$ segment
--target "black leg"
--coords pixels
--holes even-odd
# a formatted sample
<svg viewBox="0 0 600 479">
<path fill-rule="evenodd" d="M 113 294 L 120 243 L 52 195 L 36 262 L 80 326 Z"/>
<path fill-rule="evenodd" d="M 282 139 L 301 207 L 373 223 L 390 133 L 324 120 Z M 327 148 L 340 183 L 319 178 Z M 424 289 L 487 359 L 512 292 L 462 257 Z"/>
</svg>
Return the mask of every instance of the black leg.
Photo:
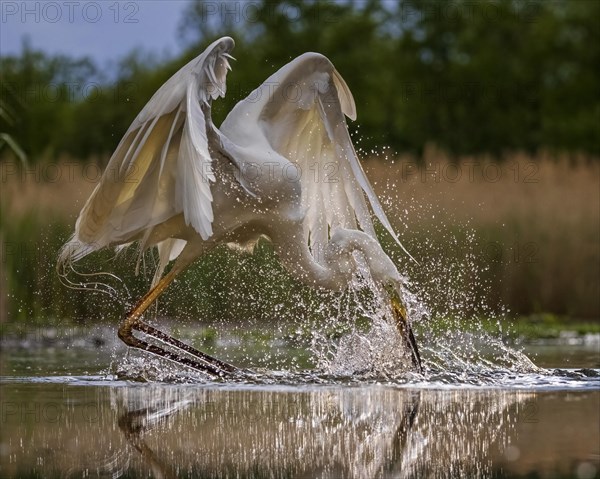
<svg viewBox="0 0 600 479">
<path fill-rule="evenodd" d="M 238 368 L 210 356 L 141 321 L 141 317 L 147 309 L 174 279 L 180 270 L 173 268 L 142 298 L 138 304 L 124 319 L 119 328 L 118 333 L 119 338 L 129 346 L 141 349 L 215 377 L 222 377 L 232 375 L 241 372 Z M 132 335 L 134 330 L 142 332 L 149 336 L 175 347 L 194 357 L 193 359 L 165 349 L 160 346 L 149 343 Z"/>
</svg>

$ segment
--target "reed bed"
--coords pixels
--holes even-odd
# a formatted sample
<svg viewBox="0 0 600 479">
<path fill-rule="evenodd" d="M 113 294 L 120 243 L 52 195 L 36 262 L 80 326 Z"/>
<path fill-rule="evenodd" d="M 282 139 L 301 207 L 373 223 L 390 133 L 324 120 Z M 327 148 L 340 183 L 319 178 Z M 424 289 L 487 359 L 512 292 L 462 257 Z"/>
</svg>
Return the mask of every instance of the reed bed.
<svg viewBox="0 0 600 479">
<path fill-rule="evenodd" d="M 382 232 L 383 245 L 410 280 L 413 291 L 420 294 L 433 311 L 485 313 L 478 305 L 485 303 L 490 309 L 520 315 L 548 312 L 574 319 L 597 319 L 600 315 L 600 162 L 588 157 L 513 154 L 498 162 L 486 157 L 453 159 L 434 149 L 428 149 L 422 158 L 405 157 L 385 158 L 381 155 L 365 160 L 363 165 L 403 243 L 419 263 L 413 262 Z M 147 287 L 152 275 L 152 255 L 146 255 L 140 276 L 133 275 L 137 254 L 133 251 L 116 258 L 113 253 L 99 254 L 80 267 L 85 271 L 105 271 L 117 274 L 124 282 L 106 276 L 105 284 L 118 290 L 113 296 L 64 287 L 53 268 L 59 248 L 72 232 L 76 216 L 100 177 L 102 159 L 83 163 L 64 159 L 56 163 L 42 163 L 28 170 L 7 161 L 0 162 L 2 177 L 0 231 L 1 251 L 0 322 L 75 320 L 81 322 L 113 320 Z M 300 315 L 306 314 L 301 304 L 310 293 L 290 279 L 278 264 L 268 244 L 261 244 L 254 256 L 240 256 L 218 249 L 187 272 L 181 282 L 186 288 L 173 288 L 160 303 L 160 314 L 226 320 L 249 316 L 275 320 L 281 304 Z"/>
<path fill-rule="evenodd" d="M 452 160 L 442 153 L 432 150 L 427 153 L 423 162 L 417 163 L 412 158 L 400 158 L 393 162 L 377 160 L 366 164 L 367 174 L 391 211 L 392 221 L 413 254 L 425 267 L 409 268 L 416 277 L 428 276 L 427 264 L 442 265 L 431 270 L 441 276 L 446 265 L 453 262 L 461 266 L 486 288 L 488 300 L 517 314 L 548 312 L 574 318 L 599 318 L 600 216 L 600 163 L 584 157 L 572 156 L 554 157 L 545 153 L 534 158 L 518 153 L 497 163 L 487 158 L 464 158 Z"/>
</svg>

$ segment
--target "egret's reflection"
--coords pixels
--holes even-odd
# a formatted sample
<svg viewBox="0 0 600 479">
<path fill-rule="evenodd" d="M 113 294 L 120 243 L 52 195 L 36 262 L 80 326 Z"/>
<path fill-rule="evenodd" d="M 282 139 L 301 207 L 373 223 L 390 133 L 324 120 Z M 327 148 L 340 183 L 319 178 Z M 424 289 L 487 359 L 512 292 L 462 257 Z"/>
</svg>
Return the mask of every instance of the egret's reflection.
<svg viewBox="0 0 600 479">
<path fill-rule="evenodd" d="M 150 469 L 156 477 L 304 477 L 308 478 L 371 477 L 459 477 L 467 474 L 486 475 L 492 473 L 492 458 L 505 448 L 515 422 L 519 416 L 518 411 L 533 394 L 492 390 L 419 391 L 378 386 L 300 389 L 203 389 L 155 387 L 114 390 L 113 403 L 119 411 L 118 425 L 130 445 L 130 454 L 137 455 L 146 470 Z"/>
</svg>

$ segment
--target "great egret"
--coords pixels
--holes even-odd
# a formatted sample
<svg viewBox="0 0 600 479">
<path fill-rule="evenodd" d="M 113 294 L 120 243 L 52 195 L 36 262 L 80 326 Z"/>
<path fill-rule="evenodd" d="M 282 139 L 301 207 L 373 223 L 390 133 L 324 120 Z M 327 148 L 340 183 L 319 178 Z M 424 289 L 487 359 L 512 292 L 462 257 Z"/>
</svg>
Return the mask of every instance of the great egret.
<svg viewBox="0 0 600 479">
<path fill-rule="evenodd" d="M 393 314 L 415 368 L 421 368 L 417 345 L 400 298 L 401 276 L 377 240 L 365 198 L 365 194 L 376 217 L 396 241 L 400 243 L 362 169 L 349 136 L 344 115 L 356 119 L 355 103 L 346 83 L 327 58 L 317 53 L 306 53 L 289 62 L 233 108 L 219 129 L 211 120 L 211 101 L 225 95 L 232 39 L 223 36 L 177 72 L 154 94 L 132 123 L 111 158 L 101 180 L 79 214 L 72 239 L 63 247 L 58 264 L 63 266 L 101 248 L 120 246 L 139 241 L 141 251 L 157 246 L 159 262 L 151 289 L 125 317 L 117 333 L 128 346 L 140 348 L 218 377 L 239 371 L 233 366 L 203 353 L 141 321 L 142 315 L 178 274 L 204 253 L 222 242 L 234 248 L 252 249 L 260 237 L 268 237 L 285 267 L 298 279 L 315 287 L 343 290 L 360 263 L 368 267 L 372 275 L 390 294 Z M 135 329 L 188 353 L 191 358 L 135 336 Z M 167 264 L 175 259 L 172 268 L 163 276 Z"/>
</svg>

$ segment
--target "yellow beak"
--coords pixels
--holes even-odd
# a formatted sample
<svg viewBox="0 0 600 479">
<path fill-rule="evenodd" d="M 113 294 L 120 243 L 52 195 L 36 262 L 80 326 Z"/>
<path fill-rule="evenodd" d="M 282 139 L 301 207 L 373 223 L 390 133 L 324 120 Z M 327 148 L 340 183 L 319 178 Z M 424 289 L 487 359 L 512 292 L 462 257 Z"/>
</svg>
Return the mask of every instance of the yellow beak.
<svg viewBox="0 0 600 479">
<path fill-rule="evenodd" d="M 408 319 L 407 311 L 402 302 L 397 291 L 393 288 L 388 288 L 388 292 L 390 296 L 391 306 L 395 322 L 403 340 L 406 350 L 410 352 L 413 365 L 419 373 L 423 373 L 420 355 L 410 322 Z"/>
</svg>

